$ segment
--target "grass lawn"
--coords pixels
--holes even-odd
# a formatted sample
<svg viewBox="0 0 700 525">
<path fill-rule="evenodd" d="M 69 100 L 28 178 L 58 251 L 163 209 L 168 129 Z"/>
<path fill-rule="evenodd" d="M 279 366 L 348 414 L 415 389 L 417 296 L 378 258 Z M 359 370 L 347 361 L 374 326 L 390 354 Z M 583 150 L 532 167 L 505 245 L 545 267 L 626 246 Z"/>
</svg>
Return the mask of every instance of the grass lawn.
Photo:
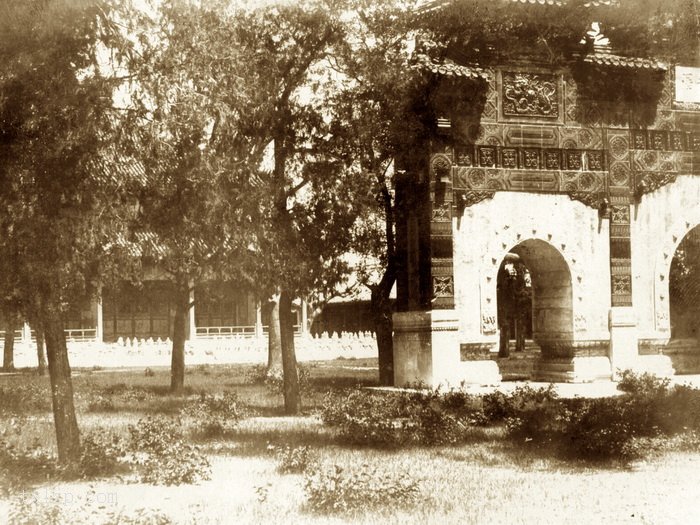
<svg viewBox="0 0 700 525">
<path fill-rule="evenodd" d="M 700 453 L 670 452 L 624 468 L 614 465 L 596 465 L 561 460 L 544 451 L 504 439 L 502 429 L 489 427 L 476 430 L 470 442 L 464 445 L 386 450 L 345 446 L 317 415 L 326 391 L 375 384 L 376 360 L 338 360 L 306 364 L 308 375 L 302 416 L 285 418 L 281 412 L 281 395 L 257 381 L 259 373 L 253 365 L 199 366 L 188 369 L 186 379 L 190 399 L 204 393 L 236 392 L 247 414 L 231 431 L 210 439 L 189 435 L 188 440 L 201 446 L 211 464 L 211 479 L 194 485 L 162 486 L 137 482 L 128 473 L 101 479 L 66 481 L 32 471 L 7 481 L 0 504 L 0 523 L 10 523 L 10 513 L 22 508 L 25 522 L 16 518 L 16 523 L 51 523 L 44 518 L 54 512 L 57 524 L 83 519 L 80 523 L 226 523 L 284 524 L 369 523 L 374 524 L 549 523 L 700 523 Z M 151 414 L 177 414 L 185 399 L 168 396 L 169 370 L 153 369 L 154 375 L 146 375 L 143 370 L 75 370 L 74 383 L 82 433 L 94 429 L 126 436 L 127 426 Z M 308 509 L 304 474 L 279 474 L 279 448 L 308 446 L 315 464 L 332 469 L 338 467 L 348 474 L 373 468 L 379 479 L 403 476 L 418 482 L 418 499 L 410 504 L 390 499 L 380 505 L 338 515 L 318 514 Z M 25 392 L 19 402 L 29 402 L 28 418 L 0 415 L 0 439 L 22 448 L 31 447 L 37 440 L 48 452 L 54 449 L 53 421 L 42 396 L 48 397 L 48 379 L 26 374 L 0 377 L 0 387 L 6 395 L 14 390 Z M 109 514 L 123 517 L 110 521 L 103 518 Z M 0 401 L 1 408 L 14 401 Z"/>
</svg>

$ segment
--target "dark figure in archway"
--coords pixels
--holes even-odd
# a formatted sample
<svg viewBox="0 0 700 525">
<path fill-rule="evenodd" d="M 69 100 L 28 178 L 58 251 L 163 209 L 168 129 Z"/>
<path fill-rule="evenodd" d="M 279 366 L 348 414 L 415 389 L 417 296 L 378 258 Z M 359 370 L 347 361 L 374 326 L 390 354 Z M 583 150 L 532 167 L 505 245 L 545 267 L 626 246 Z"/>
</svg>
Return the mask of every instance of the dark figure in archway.
<svg viewBox="0 0 700 525">
<path fill-rule="evenodd" d="M 500 268 L 497 278 L 497 305 L 498 323 L 500 334 L 498 357 L 509 357 L 509 342 L 511 338 L 511 330 L 514 328 L 516 344 L 515 351 L 520 352 L 524 351 L 525 345 L 526 324 L 529 320 L 529 312 L 531 308 L 532 290 L 530 274 L 527 268 L 516 254 L 508 254 Z"/>
</svg>

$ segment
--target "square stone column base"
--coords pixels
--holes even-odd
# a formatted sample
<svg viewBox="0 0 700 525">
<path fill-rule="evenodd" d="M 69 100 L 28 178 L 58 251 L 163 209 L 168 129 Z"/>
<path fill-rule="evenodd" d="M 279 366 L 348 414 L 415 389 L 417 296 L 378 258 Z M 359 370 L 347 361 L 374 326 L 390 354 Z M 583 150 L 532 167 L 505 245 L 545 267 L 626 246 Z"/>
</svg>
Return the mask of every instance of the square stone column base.
<svg viewBox="0 0 700 525">
<path fill-rule="evenodd" d="M 608 357 L 600 356 L 578 356 L 576 357 L 564 357 L 560 358 L 540 357 L 536 362 L 533 371 L 533 380 L 547 382 L 556 382 L 579 383 L 599 381 L 610 381 L 612 373 L 610 361 Z"/>
<path fill-rule="evenodd" d="M 673 363 L 670 357 L 665 355 L 644 355 L 638 356 L 637 360 L 629 366 L 627 368 L 638 374 L 647 373 L 663 377 L 669 377 L 675 375 Z"/>
<path fill-rule="evenodd" d="M 638 340 L 635 311 L 633 307 L 611 307 L 609 314 L 610 344 L 610 358 L 614 380 L 618 377 L 620 372 L 626 369 L 634 368 L 639 356 Z"/>
<path fill-rule="evenodd" d="M 455 310 L 434 310 L 418 312 L 396 312 L 393 317 L 394 331 L 394 385 L 400 387 L 421 384 L 433 388 L 439 386 L 458 387 L 463 383 L 492 384 L 501 382 L 497 364 L 487 357 L 477 360 L 462 361 L 460 357 L 460 347 L 458 333 L 458 320 Z"/>
</svg>

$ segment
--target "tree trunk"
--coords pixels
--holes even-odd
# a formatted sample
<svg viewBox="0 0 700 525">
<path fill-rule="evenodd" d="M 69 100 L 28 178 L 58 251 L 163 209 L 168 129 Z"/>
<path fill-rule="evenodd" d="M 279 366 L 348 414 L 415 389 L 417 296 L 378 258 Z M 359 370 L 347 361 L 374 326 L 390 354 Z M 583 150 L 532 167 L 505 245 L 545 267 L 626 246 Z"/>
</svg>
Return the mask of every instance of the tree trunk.
<svg viewBox="0 0 700 525">
<path fill-rule="evenodd" d="M 283 384 L 285 409 L 285 413 L 289 415 L 299 414 L 300 409 L 300 396 L 298 375 L 294 344 L 294 320 L 292 310 L 292 298 L 286 291 L 282 291 L 279 300 L 279 309 L 283 375 Z"/>
<path fill-rule="evenodd" d="M 79 432 L 75 412 L 71 374 L 67 351 L 63 320 L 54 310 L 54 313 L 45 313 L 44 318 L 44 324 L 52 398 L 53 411 L 55 427 L 59 462 L 65 464 L 74 464 L 79 461 L 81 452 Z"/>
<path fill-rule="evenodd" d="M 46 361 L 46 355 L 44 345 L 44 333 L 42 329 L 37 329 L 36 332 L 37 357 L 38 359 L 38 371 L 37 369 L 39 375 L 44 375 L 47 364 Z"/>
<path fill-rule="evenodd" d="M 268 331 L 268 354 L 267 377 L 282 377 L 283 373 L 281 333 L 280 328 L 280 315 L 279 294 L 274 294 L 270 300 L 271 306 Z"/>
<path fill-rule="evenodd" d="M 171 393 L 178 394 L 182 393 L 184 386 L 185 362 L 185 343 L 187 334 L 189 303 L 189 285 L 182 285 L 178 287 L 175 308 L 173 327 L 173 331 L 171 369 Z"/>
<path fill-rule="evenodd" d="M 4 371 L 10 371 L 14 370 L 14 351 L 15 331 L 18 324 L 16 316 L 13 313 L 7 316 L 7 322 L 4 339 L 3 358 L 3 365 L 2 367 Z"/>
<path fill-rule="evenodd" d="M 390 386 L 394 384 L 393 336 L 393 309 L 390 298 L 390 294 L 395 280 L 395 276 L 391 270 L 387 269 L 385 274 L 380 283 L 372 287 L 371 292 L 371 308 L 374 324 L 378 350 L 379 381 L 381 385 Z"/>
</svg>

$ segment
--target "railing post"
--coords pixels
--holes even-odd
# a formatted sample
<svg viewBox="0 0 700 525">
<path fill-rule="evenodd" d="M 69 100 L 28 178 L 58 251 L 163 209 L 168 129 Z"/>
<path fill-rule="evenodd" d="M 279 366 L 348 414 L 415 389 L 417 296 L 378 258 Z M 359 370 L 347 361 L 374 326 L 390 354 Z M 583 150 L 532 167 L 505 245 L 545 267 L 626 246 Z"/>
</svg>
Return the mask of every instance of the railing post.
<svg viewBox="0 0 700 525">
<path fill-rule="evenodd" d="M 21 342 L 24 344 L 29 345 L 31 342 L 31 328 L 29 324 L 25 322 L 24 321 L 21 333 Z"/>
<path fill-rule="evenodd" d="M 300 331 L 301 335 L 307 335 L 309 330 L 308 321 L 308 306 L 306 301 L 302 299 L 301 302 L 301 327 Z"/>
<path fill-rule="evenodd" d="M 262 312 L 261 303 L 259 299 L 256 299 L 255 306 L 256 311 L 255 328 L 255 337 L 260 339 L 263 335 Z"/>
<path fill-rule="evenodd" d="M 191 306 L 188 311 L 189 335 L 188 340 L 192 341 L 196 339 L 196 332 L 195 309 L 194 303 L 195 299 L 194 286 L 194 282 L 192 281 L 190 282 L 189 301 Z"/>
<path fill-rule="evenodd" d="M 100 343 L 104 342 L 104 326 L 103 313 L 102 294 L 101 285 L 98 289 L 96 300 L 96 317 L 95 334 L 95 338 L 96 342 Z"/>
</svg>

